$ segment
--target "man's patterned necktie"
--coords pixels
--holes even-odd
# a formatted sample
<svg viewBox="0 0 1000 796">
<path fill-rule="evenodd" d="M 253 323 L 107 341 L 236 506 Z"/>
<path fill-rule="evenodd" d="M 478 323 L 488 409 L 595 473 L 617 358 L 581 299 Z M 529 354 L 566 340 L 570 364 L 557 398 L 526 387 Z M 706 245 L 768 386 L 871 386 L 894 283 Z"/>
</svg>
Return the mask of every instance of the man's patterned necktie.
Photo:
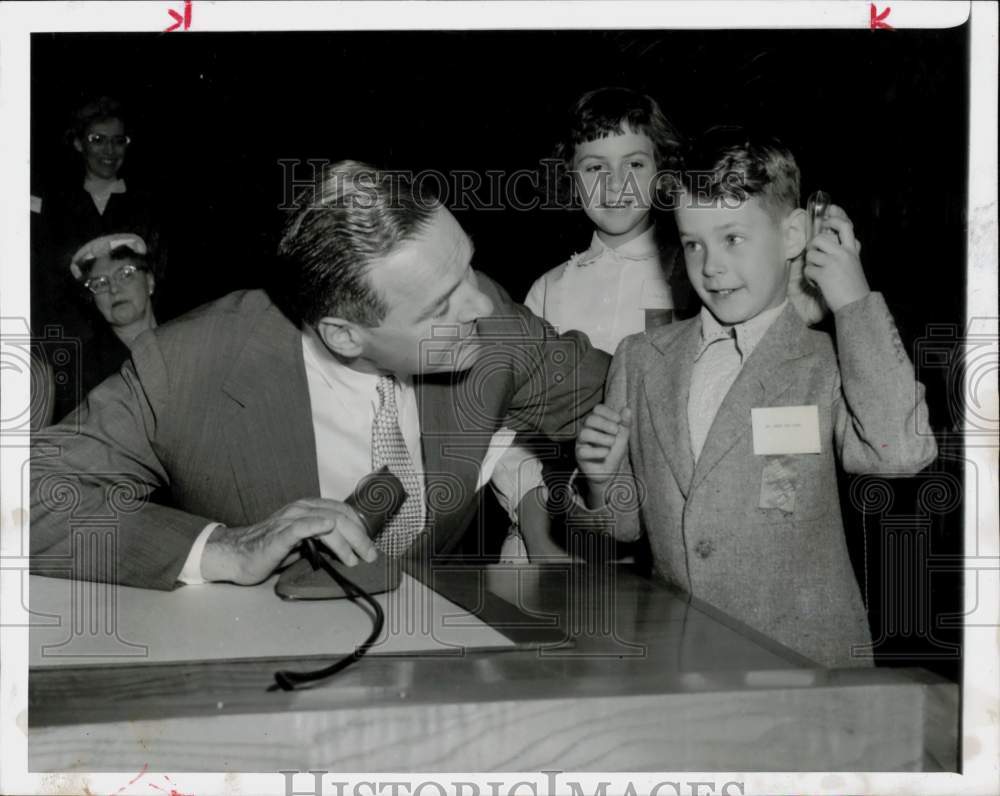
<svg viewBox="0 0 1000 796">
<path fill-rule="evenodd" d="M 398 422 L 398 410 L 395 393 L 396 379 L 392 376 L 381 376 L 377 384 L 379 406 L 373 422 L 371 450 L 373 471 L 385 466 L 400 479 L 408 495 L 398 512 L 387 522 L 384 530 L 375 544 L 389 556 L 398 557 L 409 548 L 422 529 L 424 513 L 422 489 Z"/>
</svg>

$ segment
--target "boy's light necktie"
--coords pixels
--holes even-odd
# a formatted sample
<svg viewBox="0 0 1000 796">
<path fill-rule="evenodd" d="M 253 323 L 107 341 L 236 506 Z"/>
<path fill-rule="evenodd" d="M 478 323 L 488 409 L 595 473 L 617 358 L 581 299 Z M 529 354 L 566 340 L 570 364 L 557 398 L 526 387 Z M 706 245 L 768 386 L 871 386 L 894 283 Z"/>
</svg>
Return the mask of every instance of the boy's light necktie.
<svg viewBox="0 0 1000 796">
<path fill-rule="evenodd" d="M 373 471 L 385 466 L 400 479 L 408 496 L 399 511 L 387 522 L 384 530 L 375 543 L 388 556 L 398 557 L 406 551 L 423 529 L 423 498 L 421 484 L 414 467 L 398 422 L 398 411 L 395 394 L 396 380 L 394 376 L 381 376 L 376 387 L 379 398 L 379 406 L 373 422 L 371 450 Z"/>
<path fill-rule="evenodd" d="M 729 390 L 739 373 L 742 363 L 742 357 L 736 329 L 732 328 L 722 331 L 709 341 L 695 365 L 689 396 L 688 416 L 691 448 L 696 462 L 699 458 L 714 420 Z"/>
</svg>

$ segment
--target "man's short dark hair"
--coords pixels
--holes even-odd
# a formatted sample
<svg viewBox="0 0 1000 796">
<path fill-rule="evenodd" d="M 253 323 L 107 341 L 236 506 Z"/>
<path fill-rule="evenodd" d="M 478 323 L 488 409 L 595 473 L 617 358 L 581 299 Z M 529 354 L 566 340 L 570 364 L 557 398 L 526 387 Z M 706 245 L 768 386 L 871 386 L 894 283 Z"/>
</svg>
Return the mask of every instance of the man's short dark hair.
<svg viewBox="0 0 1000 796">
<path fill-rule="evenodd" d="M 769 213 L 778 219 L 800 206 L 800 172 L 792 153 L 776 138 L 759 134 L 737 126 L 719 126 L 711 129 L 692 142 L 684 156 L 682 181 L 685 189 L 696 202 L 725 199 L 742 202 L 752 197 L 758 198 Z"/>
<path fill-rule="evenodd" d="M 300 194 L 284 223 L 278 249 L 278 272 L 271 291 L 287 315 L 299 325 L 314 325 L 325 317 L 337 317 L 367 326 L 377 326 L 388 311 L 383 299 L 373 289 L 367 271 L 373 261 L 390 255 L 403 243 L 417 236 L 429 223 L 440 204 L 437 199 L 418 190 L 408 178 L 397 172 L 387 172 L 357 161 L 342 161 L 323 167 L 313 184 Z"/>
</svg>

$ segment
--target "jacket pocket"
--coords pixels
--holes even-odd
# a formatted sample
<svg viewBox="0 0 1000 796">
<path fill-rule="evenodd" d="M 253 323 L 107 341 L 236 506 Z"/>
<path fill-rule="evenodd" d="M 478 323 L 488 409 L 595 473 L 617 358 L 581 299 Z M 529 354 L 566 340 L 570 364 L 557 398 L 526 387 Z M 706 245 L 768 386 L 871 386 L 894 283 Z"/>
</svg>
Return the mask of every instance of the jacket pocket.
<svg viewBox="0 0 1000 796">
<path fill-rule="evenodd" d="M 765 457 L 761 471 L 757 512 L 759 518 L 777 522 L 815 519 L 823 515 L 826 508 L 806 486 L 805 476 L 809 473 L 811 481 L 814 474 L 808 472 L 818 464 L 818 458 L 806 455 L 775 455 Z"/>
</svg>

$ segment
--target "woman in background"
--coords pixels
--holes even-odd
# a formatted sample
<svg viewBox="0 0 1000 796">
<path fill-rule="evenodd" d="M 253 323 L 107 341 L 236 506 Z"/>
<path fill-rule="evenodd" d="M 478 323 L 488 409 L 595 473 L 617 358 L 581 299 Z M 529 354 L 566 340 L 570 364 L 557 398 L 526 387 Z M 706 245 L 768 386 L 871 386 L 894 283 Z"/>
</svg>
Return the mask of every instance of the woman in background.
<svg viewBox="0 0 1000 796">
<path fill-rule="evenodd" d="M 126 234 L 122 235 L 104 235 L 85 244 L 73 257 L 69 271 L 83 288 L 117 341 L 117 345 L 111 344 L 85 358 L 84 371 L 98 371 L 84 376 L 84 382 L 97 384 L 120 366 L 136 338 L 145 331 L 156 328 L 156 316 L 153 310 L 152 296 L 156 286 L 156 278 L 150 270 L 146 243 L 139 235 Z M 100 366 L 101 361 L 116 361 L 109 367 Z"/>
<path fill-rule="evenodd" d="M 59 390 L 59 379 L 54 377 L 47 346 L 34 345 L 33 354 L 38 354 L 38 361 L 33 363 L 33 429 L 62 419 L 99 383 L 118 370 L 128 357 L 132 345 L 141 334 L 156 327 L 157 323 L 152 302 L 156 282 L 148 261 L 149 250 L 141 236 L 126 233 L 99 237 L 86 243 L 71 258 L 69 281 L 76 286 L 76 294 L 66 313 L 81 311 L 87 331 L 83 338 L 69 339 L 61 350 L 74 352 L 71 390 Z"/>
<path fill-rule="evenodd" d="M 127 153 L 132 143 L 123 106 L 116 99 L 101 97 L 83 105 L 74 115 L 72 127 L 66 135 L 69 144 L 78 155 L 82 171 L 63 181 L 42 197 L 39 209 L 44 265 L 65 277 L 65 263 L 81 245 L 102 235 L 130 232 L 140 236 L 159 259 L 153 269 L 160 277 L 159 266 L 165 254 L 161 239 L 160 212 L 153 196 L 130 176 L 127 183 L 122 175 Z"/>
</svg>

